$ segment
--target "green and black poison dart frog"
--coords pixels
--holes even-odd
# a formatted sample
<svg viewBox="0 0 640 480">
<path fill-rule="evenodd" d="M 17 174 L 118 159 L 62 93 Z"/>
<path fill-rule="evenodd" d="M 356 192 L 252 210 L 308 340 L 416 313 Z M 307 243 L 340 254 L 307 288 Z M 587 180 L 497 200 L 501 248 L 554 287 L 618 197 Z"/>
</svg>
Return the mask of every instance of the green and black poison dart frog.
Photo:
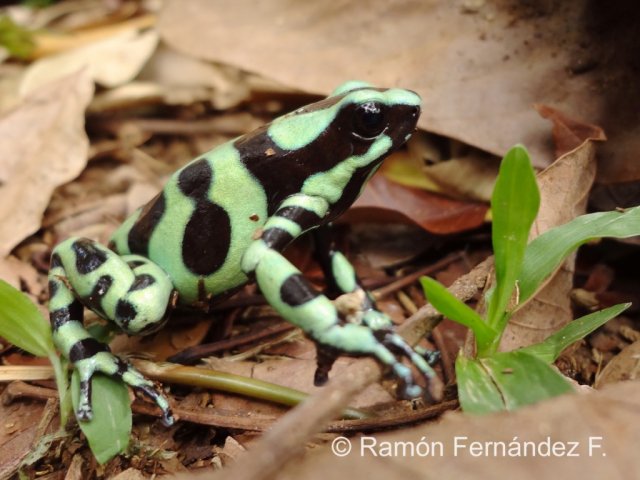
<svg viewBox="0 0 640 480">
<path fill-rule="evenodd" d="M 341 354 L 372 356 L 389 368 L 400 381 L 403 397 L 418 397 L 423 391 L 413 380 L 411 370 L 397 359 L 396 355 L 407 357 L 428 380 L 435 375 L 427 361 L 394 332 L 390 318 L 378 311 L 372 297 L 362 289 L 347 258 L 336 250 L 320 253 L 328 280 L 340 293 L 361 293 L 361 315 L 344 320 L 328 297 L 317 292 L 281 253 L 295 238 L 338 217 L 352 204 L 385 157 L 405 143 L 414 131 L 420 112 L 420 96 L 408 90 L 374 88 L 362 82 L 350 82 L 339 87 L 328 98 L 289 113 L 256 130 L 211 150 L 178 170 L 155 198 L 132 214 L 113 234 L 108 248 L 87 238 L 70 238 L 53 249 L 49 276 L 50 316 L 55 344 L 62 354 L 72 362 L 80 377 L 80 399 L 76 414 L 81 421 L 91 419 L 91 378 L 97 372 L 114 376 L 151 397 L 162 410 L 165 425 L 174 421 L 168 401 L 157 386 L 89 334 L 83 325 L 84 306 L 121 327 L 127 334 L 148 334 L 162 328 L 174 306 L 206 307 L 250 281 L 256 281 L 266 300 L 287 320 L 302 329 L 318 346 L 318 363 L 315 384 L 324 384 L 335 358 Z"/>
</svg>

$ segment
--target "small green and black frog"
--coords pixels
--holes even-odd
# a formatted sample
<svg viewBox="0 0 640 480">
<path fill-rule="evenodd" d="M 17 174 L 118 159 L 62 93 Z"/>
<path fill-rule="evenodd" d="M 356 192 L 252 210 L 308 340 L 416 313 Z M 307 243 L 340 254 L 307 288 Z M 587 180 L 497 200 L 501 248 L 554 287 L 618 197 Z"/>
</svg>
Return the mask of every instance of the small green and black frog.
<svg viewBox="0 0 640 480">
<path fill-rule="evenodd" d="M 330 250 L 319 253 L 329 283 L 341 293 L 360 293 L 361 315 L 344 320 L 328 297 L 313 289 L 303 275 L 281 253 L 296 238 L 337 218 L 353 203 L 384 158 L 404 144 L 415 130 L 420 111 L 420 96 L 408 90 L 374 88 L 361 82 L 350 82 L 338 88 L 328 98 L 289 113 L 256 130 L 211 150 L 184 166 L 171 177 L 160 193 L 125 221 L 113 235 L 108 248 L 87 238 L 70 238 L 53 249 L 49 278 L 51 323 L 56 346 L 79 373 L 81 390 L 77 415 L 82 421 L 92 418 L 91 377 L 97 372 L 117 377 L 152 398 L 162 410 L 165 424 L 174 423 L 167 399 L 156 386 L 127 363 L 111 353 L 108 346 L 93 338 L 83 326 L 83 310 L 85 306 L 131 335 L 145 335 L 161 329 L 175 306 L 208 308 L 216 300 L 255 280 L 267 301 L 287 320 L 302 329 L 318 346 L 318 367 L 315 384 L 324 384 L 334 359 L 340 354 L 373 356 L 390 369 L 400 381 L 404 397 L 418 397 L 423 390 L 414 382 L 410 368 L 399 361 L 395 355 L 405 356 L 428 379 L 434 375 L 426 360 L 395 333 L 390 318 L 378 311 L 372 298 L 359 284 L 352 266 L 343 254 Z"/>
</svg>

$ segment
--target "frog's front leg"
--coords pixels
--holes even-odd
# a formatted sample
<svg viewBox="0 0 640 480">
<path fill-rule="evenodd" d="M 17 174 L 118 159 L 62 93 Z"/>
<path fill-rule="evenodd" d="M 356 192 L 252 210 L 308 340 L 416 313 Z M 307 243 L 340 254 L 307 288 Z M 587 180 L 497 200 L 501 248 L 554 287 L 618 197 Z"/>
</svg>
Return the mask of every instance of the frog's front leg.
<svg viewBox="0 0 640 480">
<path fill-rule="evenodd" d="M 339 305 L 343 304 L 346 308 L 339 309 L 343 315 L 352 316 L 351 321 L 363 324 L 374 330 L 375 337 L 391 350 L 406 356 L 420 371 L 427 378 L 431 378 L 436 374 L 431 367 L 439 358 L 439 352 L 424 350 L 419 353 L 406 343 L 403 338 L 394 331 L 394 326 L 390 317 L 379 310 L 372 294 L 362 286 L 351 263 L 340 251 L 336 250 L 331 238 L 328 226 L 322 226 L 314 231 L 315 251 L 315 256 L 323 271 L 330 291 L 335 295 L 341 295 L 335 302 Z M 328 379 L 328 374 L 337 356 L 335 351 L 329 350 L 318 356 L 318 367 L 316 371 L 315 381 L 316 385 L 323 385 Z"/>
<path fill-rule="evenodd" d="M 80 400 L 76 414 L 80 420 L 92 419 L 91 394 L 91 381 L 94 373 L 99 372 L 118 378 L 149 396 L 163 410 L 163 422 L 168 425 L 173 424 L 173 418 L 167 399 L 153 383 L 128 364 L 111 353 L 108 346 L 93 338 L 83 325 L 83 308 L 87 307 L 103 318 L 113 321 L 129 334 L 146 334 L 157 330 L 165 323 L 173 300 L 173 286 L 165 272 L 146 258 L 136 255 L 120 256 L 98 243 L 88 239 L 70 238 L 56 247 L 52 253 L 49 277 L 50 302 L 49 307 L 54 342 L 62 354 L 73 363 L 80 376 Z"/>
<path fill-rule="evenodd" d="M 253 242 L 243 257 L 243 270 L 249 275 L 254 274 L 262 293 L 272 306 L 287 320 L 300 328 L 319 345 L 318 359 L 335 357 L 336 353 L 373 356 L 392 370 L 395 376 L 401 380 L 404 397 L 412 398 L 421 395 L 421 388 L 414 383 L 410 369 L 395 358 L 394 351 L 406 356 L 430 379 L 434 374 L 424 359 L 407 346 L 403 339 L 390 329 L 390 324 L 378 325 L 380 318 L 364 311 L 362 323 L 350 323 L 343 321 L 333 303 L 325 296 L 314 290 L 302 275 L 280 252 L 291 240 L 307 230 L 320 224 L 329 207 L 325 199 L 298 194 L 288 198 L 265 224 L 261 237 Z"/>
</svg>

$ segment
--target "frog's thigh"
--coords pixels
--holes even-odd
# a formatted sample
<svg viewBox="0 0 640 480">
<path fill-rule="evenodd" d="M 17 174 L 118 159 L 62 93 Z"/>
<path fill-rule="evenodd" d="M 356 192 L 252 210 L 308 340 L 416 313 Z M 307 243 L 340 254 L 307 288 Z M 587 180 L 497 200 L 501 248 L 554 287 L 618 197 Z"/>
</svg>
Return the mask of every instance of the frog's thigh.
<svg viewBox="0 0 640 480">
<path fill-rule="evenodd" d="M 93 338 L 83 325 L 83 307 L 86 306 L 104 318 L 114 321 L 124 328 L 135 333 L 145 332 L 160 325 L 165 318 L 172 291 L 171 283 L 165 273 L 158 267 L 143 257 L 131 255 L 122 258 L 102 245 L 87 239 L 71 238 L 56 247 L 52 255 L 49 277 L 50 303 L 49 307 L 54 341 L 61 353 L 72 362 L 80 375 L 80 398 L 77 413 L 80 419 L 90 419 L 92 415 L 91 400 L 91 378 L 96 371 L 121 378 L 130 385 L 141 390 L 151 397 L 163 410 L 165 423 L 172 423 L 172 418 L 168 403 L 152 383 L 124 362 L 110 353 L 108 346 Z"/>
<path fill-rule="evenodd" d="M 69 356 L 74 348 L 75 343 L 86 339 L 86 343 L 93 343 L 82 326 L 82 307 L 86 306 L 100 316 L 114 322 L 126 331 L 133 334 L 145 333 L 159 327 L 165 319 L 173 287 L 167 275 L 158 267 L 143 257 L 130 255 L 123 258 L 96 242 L 86 239 L 71 238 L 57 246 L 53 252 L 49 276 L 50 286 L 50 313 L 54 337 L 58 346 L 65 355 Z M 91 348 L 87 344 L 82 358 L 103 349 Z M 75 325 L 69 322 L 80 323 Z"/>
</svg>

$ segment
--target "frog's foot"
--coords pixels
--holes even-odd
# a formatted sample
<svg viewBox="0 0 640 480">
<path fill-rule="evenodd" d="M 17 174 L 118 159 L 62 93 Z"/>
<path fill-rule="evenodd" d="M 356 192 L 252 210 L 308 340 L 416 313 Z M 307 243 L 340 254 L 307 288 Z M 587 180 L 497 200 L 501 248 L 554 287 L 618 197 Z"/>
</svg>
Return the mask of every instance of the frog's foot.
<svg viewBox="0 0 640 480">
<path fill-rule="evenodd" d="M 440 351 L 428 349 L 420 346 L 414 347 L 414 351 L 423 357 L 431 367 L 432 367 L 440 361 L 441 357 Z"/>
<path fill-rule="evenodd" d="M 126 362 L 109 352 L 105 350 L 83 359 L 76 361 L 74 365 L 80 377 L 80 397 L 76 414 L 78 419 L 82 421 L 88 421 L 92 419 L 93 413 L 91 399 L 91 382 L 95 373 L 102 373 L 120 379 L 126 384 L 148 396 L 162 410 L 162 421 L 164 425 L 169 426 L 175 422 L 168 400 L 155 383 L 148 379 Z"/>
<path fill-rule="evenodd" d="M 423 390 L 414 380 L 411 368 L 397 359 L 395 354 L 408 359 L 421 373 L 428 380 L 429 390 L 425 394 L 430 400 L 439 400 L 442 394 L 441 383 L 434 372 L 423 357 L 412 349 L 401 336 L 389 328 L 375 330 L 365 325 L 352 324 L 332 325 L 327 329 L 312 336 L 318 344 L 318 367 L 314 380 L 325 379 L 330 367 L 326 366 L 339 354 L 360 355 L 373 356 L 384 365 L 390 368 L 391 372 L 400 382 L 399 392 L 401 397 L 409 399 L 419 397 L 423 394 Z"/>
<path fill-rule="evenodd" d="M 424 393 L 429 400 L 436 400 L 440 398 L 441 394 L 436 375 L 431 366 L 435 364 L 439 359 L 439 352 L 423 349 L 419 347 L 413 348 L 393 329 L 393 324 L 389 316 L 375 309 L 370 309 L 363 313 L 363 323 L 373 330 L 375 336 L 383 345 L 396 354 L 406 357 L 418 370 L 427 380 L 430 390 Z M 410 398 L 411 392 L 406 389 L 410 386 L 401 389 L 401 395 L 406 398 Z"/>
<path fill-rule="evenodd" d="M 387 330 L 379 330 L 375 332 L 376 336 L 383 345 L 396 354 L 406 357 L 418 370 L 426 379 L 429 387 L 424 393 L 426 400 L 430 402 L 436 401 L 441 399 L 442 393 L 441 385 L 434 371 L 425 357 L 414 349 L 398 334 L 394 331 L 389 329 Z M 414 398 L 419 395 L 413 395 L 414 385 L 412 386 L 403 382 L 403 384 L 400 389 L 400 395 L 406 399 Z"/>
</svg>

